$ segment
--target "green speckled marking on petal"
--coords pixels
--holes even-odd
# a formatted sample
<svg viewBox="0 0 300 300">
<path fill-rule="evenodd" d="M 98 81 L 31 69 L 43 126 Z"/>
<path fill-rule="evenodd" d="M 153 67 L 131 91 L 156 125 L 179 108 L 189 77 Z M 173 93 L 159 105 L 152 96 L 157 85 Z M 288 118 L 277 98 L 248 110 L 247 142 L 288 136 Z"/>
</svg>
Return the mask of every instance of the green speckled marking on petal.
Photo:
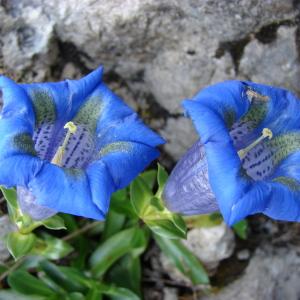
<svg viewBox="0 0 300 300">
<path fill-rule="evenodd" d="M 85 176 L 85 174 L 83 170 L 75 168 L 63 168 L 63 170 L 66 174 L 66 175 L 74 177 L 78 179 L 80 177 Z"/>
<path fill-rule="evenodd" d="M 236 119 L 236 114 L 234 110 L 230 109 L 229 109 L 225 111 L 224 116 L 224 120 L 227 127 L 227 128 L 231 128 L 234 123 L 235 123 Z"/>
<path fill-rule="evenodd" d="M 14 136 L 13 141 L 13 143 L 14 147 L 15 147 L 21 151 L 31 155 L 36 155 L 36 152 L 34 147 L 34 143 L 30 135 L 26 133 L 22 133 Z"/>
<path fill-rule="evenodd" d="M 129 152 L 131 151 L 133 146 L 132 143 L 128 142 L 119 141 L 121 142 L 117 142 L 111 143 L 103 147 L 99 152 L 99 157 L 102 157 L 108 154 L 115 152 Z"/>
<path fill-rule="evenodd" d="M 289 133 L 283 135 L 277 136 L 272 139 L 268 141 L 266 141 L 267 145 L 273 149 L 274 149 L 273 161 L 275 165 L 277 164 L 285 158 L 292 153 L 300 150 L 300 133 Z"/>
<path fill-rule="evenodd" d="M 81 124 L 85 125 L 92 134 L 96 131 L 97 122 L 101 113 L 103 109 L 103 103 L 100 98 L 101 97 L 94 96 L 87 100 L 87 102 L 82 106 L 73 120 L 74 124 Z"/>
<path fill-rule="evenodd" d="M 34 89 L 36 90 L 32 90 L 30 94 L 34 107 L 35 114 L 36 118 L 36 127 L 38 127 L 42 124 L 47 123 L 54 123 L 54 122 L 56 118 L 56 113 L 55 104 L 53 99 L 51 95 L 47 90 L 39 89 Z"/>
<path fill-rule="evenodd" d="M 255 97 L 252 101 L 249 111 L 243 116 L 240 120 L 241 123 L 246 122 L 252 127 L 252 129 L 256 128 L 263 120 L 265 118 L 267 111 L 268 102 L 258 100 L 257 101 Z"/>
<path fill-rule="evenodd" d="M 288 177 L 280 176 L 281 177 L 277 177 L 272 180 L 273 182 L 277 182 L 285 185 L 289 188 L 294 191 L 299 191 L 300 189 L 300 185 L 298 181 L 292 178 Z"/>
</svg>

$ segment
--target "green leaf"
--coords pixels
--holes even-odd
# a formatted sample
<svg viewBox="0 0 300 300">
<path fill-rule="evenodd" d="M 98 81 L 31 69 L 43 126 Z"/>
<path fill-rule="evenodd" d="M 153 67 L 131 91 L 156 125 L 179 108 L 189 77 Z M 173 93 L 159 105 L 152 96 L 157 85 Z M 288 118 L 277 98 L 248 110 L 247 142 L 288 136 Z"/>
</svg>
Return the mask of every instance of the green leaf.
<svg viewBox="0 0 300 300">
<path fill-rule="evenodd" d="M 51 289 L 43 282 L 27 272 L 27 271 L 22 270 L 18 270 L 13 272 L 8 276 L 8 282 L 9 286 L 18 292 L 28 295 L 54 296 L 55 292 Z"/>
<path fill-rule="evenodd" d="M 126 218 L 124 214 L 120 214 L 112 210 L 109 210 L 105 223 L 104 229 L 103 233 L 101 237 L 101 240 L 104 241 L 110 237 L 111 236 L 118 232 L 123 228 L 125 221 Z"/>
<path fill-rule="evenodd" d="M 60 259 L 66 256 L 73 251 L 73 247 L 62 239 L 56 238 L 52 236 L 47 234 L 43 234 L 44 239 L 38 239 L 34 247 L 30 253 L 40 255 L 46 258 L 56 260 L 56 259 Z"/>
<path fill-rule="evenodd" d="M 130 187 L 130 197 L 131 203 L 137 215 L 142 219 L 147 209 L 151 199 L 153 195 L 149 187 L 139 175 L 131 184 Z"/>
<path fill-rule="evenodd" d="M 102 300 L 102 293 L 99 288 L 98 283 L 94 282 L 90 289 L 89 290 L 88 294 L 86 296 L 86 300 Z"/>
<path fill-rule="evenodd" d="M 117 194 L 119 191 L 114 193 L 112 196 L 110 206 L 110 211 L 112 210 L 122 215 L 126 215 L 128 217 L 133 219 L 136 218 L 137 220 L 137 215 L 133 207 L 130 202 L 129 196 L 128 189 L 124 189 L 120 191 L 125 191 L 119 195 Z"/>
<path fill-rule="evenodd" d="M 22 234 L 18 232 L 12 232 L 7 234 L 6 241 L 7 247 L 12 256 L 16 259 L 16 260 L 25 255 L 29 253 L 34 246 L 36 242 L 36 237 L 33 233 L 27 234 Z"/>
<path fill-rule="evenodd" d="M 3 290 L 1 291 L 0 292 L 0 300 L 49 300 L 49 297 L 40 296 L 30 295 L 25 295 L 12 290 Z"/>
<path fill-rule="evenodd" d="M 78 292 L 72 292 L 74 293 L 70 293 L 67 297 L 66 300 L 85 300 L 85 299 L 84 295 Z"/>
<path fill-rule="evenodd" d="M 125 300 L 138 300 L 141 298 L 133 292 L 128 289 L 120 287 L 114 286 L 116 285 L 112 285 L 101 283 L 99 284 L 99 288 L 103 294 L 110 296 L 116 297 L 120 297 L 120 299 Z"/>
<path fill-rule="evenodd" d="M 106 279 L 110 282 L 112 282 L 118 286 L 130 289 L 137 294 L 141 296 L 141 268 L 140 257 L 131 255 L 132 254 L 128 254 L 118 260 L 118 263 L 114 264 L 106 276 Z M 118 299 L 117 297 L 114 297 L 114 300 Z"/>
<path fill-rule="evenodd" d="M 109 238 L 96 249 L 91 256 L 89 262 L 93 273 L 96 277 L 100 277 L 121 257 L 130 252 L 137 256 L 144 252 L 148 242 L 148 236 L 145 230 L 137 227 L 133 227 L 128 229 L 123 230 Z"/>
<path fill-rule="evenodd" d="M 145 172 L 144 171 L 141 175 L 140 173 L 140 176 L 148 186 L 150 190 L 152 190 L 155 184 L 157 176 L 157 174 L 156 170 L 149 170 Z"/>
<path fill-rule="evenodd" d="M 18 205 L 17 198 L 17 193 L 15 189 L 7 189 L 2 186 L 0 186 L 1 191 L 3 195 L 7 202 L 7 205 L 10 219 L 14 224 L 16 220 L 20 215 L 20 209 Z"/>
<path fill-rule="evenodd" d="M 180 241 L 176 240 L 162 238 L 158 235 L 154 235 L 155 240 L 164 254 L 172 261 L 179 271 L 189 278 L 194 285 L 201 284 L 208 284 L 209 280 L 208 276 L 204 268 L 197 257 L 184 246 Z"/>
<path fill-rule="evenodd" d="M 188 228 L 194 228 L 207 227 L 207 228 L 216 226 L 220 225 L 223 221 L 222 215 L 219 213 L 211 213 L 213 214 L 200 215 L 184 217 L 185 223 L 186 223 Z"/>
<path fill-rule="evenodd" d="M 233 227 L 234 232 L 238 235 L 237 236 L 244 240 L 247 239 L 248 233 L 248 223 L 246 219 L 235 224 Z"/>
<path fill-rule="evenodd" d="M 150 229 L 155 233 L 167 238 L 177 239 L 186 238 L 186 226 L 184 221 L 180 215 L 171 212 L 166 208 L 163 205 L 160 199 L 154 196 L 151 200 L 149 205 L 145 211 L 144 215 L 143 220 Z"/>
<path fill-rule="evenodd" d="M 185 239 L 186 237 L 186 231 L 176 227 L 172 221 L 167 219 L 162 220 L 146 221 L 147 226 L 155 233 L 163 237 L 171 239 L 181 239 L 181 238 Z"/>
<path fill-rule="evenodd" d="M 165 185 L 168 178 L 168 174 L 163 167 L 159 164 L 158 165 L 157 178 L 158 186 L 158 190 L 156 194 L 157 197 L 161 198 L 163 191 Z"/>
<path fill-rule="evenodd" d="M 49 229 L 53 230 L 57 230 L 66 229 L 65 222 L 64 224 L 64 219 L 57 215 L 56 215 L 47 219 L 40 221 L 42 225 Z"/>
<path fill-rule="evenodd" d="M 67 291 L 70 292 L 84 292 L 87 290 L 87 286 L 88 282 L 84 276 L 77 270 L 73 268 L 67 267 L 59 267 L 54 264 L 50 262 L 45 260 L 40 263 L 41 268 L 51 280 L 52 280 Z"/>
</svg>

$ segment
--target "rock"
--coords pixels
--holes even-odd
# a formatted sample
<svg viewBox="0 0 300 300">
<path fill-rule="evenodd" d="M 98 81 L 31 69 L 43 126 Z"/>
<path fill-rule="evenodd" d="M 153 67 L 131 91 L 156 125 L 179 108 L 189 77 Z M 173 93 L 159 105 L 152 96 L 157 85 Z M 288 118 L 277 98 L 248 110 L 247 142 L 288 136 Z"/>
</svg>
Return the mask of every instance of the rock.
<svg viewBox="0 0 300 300">
<path fill-rule="evenodd" d="M 1 40 L 0 45 L 2 45 L 1 50 L 1 55 L 3 62 L 4 69 L 8 72 L 12 72 L 15 74 L 21 74 L 26 72 L 25 78 L 29 81 L 40 81 L 45 80 L 46 74 L 50 72 L 50 68 L 57 55 L 57 49 L 55 44 L 52 39 L 55 21 L 48 15 L 44 12 L 43 5 L 36 5 L 40 1 L 7 1 L 0 8 L 0 16 Z"/>
<path fill-rule="evenodd" d="M 7 215 L 3 215 L 5 216 L 0 217 L 0 262 L 4 262 L 6 260 L 10 257 L 10 254 L 6 247 L 5 238 L 6 234 L 15 230 L 15 226 L 11 223 L 8 216 Z"/>
<path fill-rule="evenodd" d="M 231 229 L 227 227 L 225 223 L 220 223 L 222 224 L 212 227 L 208 227 L 194 228 L 189 231 L 187 235 L 187 240 L 183 240 L 183 244 L 184 244 L 196 255 L 209 271 L 214 271 L 217 267 L 220 261 L 227 258 L 231 256 L 234 250 L 235 246 L 235 242 L 234 235 Z"/>
<path fill-rule="evenodd" d="M 234 235 L 231 229 L 224 224 L 226 223 L 221 223 L 220 225 L 212 227 L 206 228 L 195 228 L 188 231 L 187 236 L 187 240 L 183 240 L 182 243 L 193 253 L 194 253 L 204 265 L 211 275 L 213 274 L 217 267 L 220 261 L 231 256 L 234 250 L 235 244 Z M 163 268 L 166 272 L 172 279 L 176 281 L 185 283 L 190 284 L 189 279 L 184 276 L 172 263 L 164 254 L 160 254 L 160 261 Z"/>
<path fill-rule="evenodd" d="M 240 260 L 248 260 L 250 257 L 250 251 L 248 249 L 244 249 L 240 251 L 237 253 L 237 258 Z"/>
<path fill-rule="evenodd" d="M 271 85 L 284 87 L 298 93 L 300 96 L 300 88 L 299 84 L 300 76 L 300 65 L 298 59 L 297 47 L 295 33 L 297 29 L 295 26 L 292 27 L 282 26 L 278 29 L 276 40 L 269 44 L 264 44 L 255 39 L 248 44 L 245 48 L 243 57 L 241 60 L 239 70 L 241 75 L 253 81 Z"/>
<path fill-rule="evenodd" d="M 176 293 L 178 293 L 176 288 L 164 288 L 163 291 L 163 299 L 166 300 L 177 300 L 178 298 L 178 294 Z"/>
<path fill-rule="evenodd" d="M 298 300 L 300 296 L 300 287 L 299 283 L 300 273 L 300 263 L 299 250 L 293 247 L 275 248 L 271 245 L 266 245 L 262 248 L 258 248 L 252 257 L 249 264 L 244 273 L 241 277 L 229 285 L 222 289 L 215 295 L 201 297 L 201 300 L 230 300 L 234 299 L 245 300 L 274 300 Z"/>
<path fill-rule="evenodd" d="M 236 73 L 238 61 L 233 52 L 266 26 L 295 21 L 298 11 L 295 0 L 232 0 L 228 1 L 208 0 L 199 1 L 161 0 L 119 0 L 105 1 L 83 0 L 50 0 L 46 1 L 40 0 L 2 1 L 0 8 L 0 67 L 4 67 L 5 73 L 14 73 L 14 77 L 24 81 L 58 80 L 65 76 L 76 77 L 101 64 L 105 66 L 105 74 L 110 74 L 112 81 L 117 80 L 116 84 L 122 83 L 118 91 L 133 106 L 143 111 L 150 99 L 168 111 L 171 118 L 176 117 L 181 113 L 180 104 L 182 99 L 191 97 L 201 88 L 216 82 L 237 77 L 265 80 L 266 74 L 269 81 L 297 90 L 298 65 L 295 61 L 295 48 L 292 39 L 294 27 L 286 32 L 284 26 L 280 26 L 278 39 L 269 45 L 262 45 L 257 41 L 258 47 L 263 48 L 263 66 L 267 65 L 267 71 L 258 66 L 254 71 L 250 67 L 254 58 L 255 66 L 259 65 L 259 55 L 251 54 L 251 48 L 255 40 L 250 42 L 249 47 L 245 49 L 245 58 L 242 57 L 241 74 Z M 165 150 L 176 158 L 193 143 L 194 135 L 186 136 L 183 147 L 180 136 L 172 135 L 172 147 L 168 146 Z M 172 121 L 166 120 L 158 124 L 166 124 L 166 128 L 159 128 L 168 132 Z M 150 111 L 150 124 L 156 124 L 157 115 Z M 266 59 L 274 56 L 276 64 L 269 64 Z M 280 57 L 286 48 L 290 49 L 281 61 Z M 233 44 L 231 51 L 226 45 Z"/>
</svg>

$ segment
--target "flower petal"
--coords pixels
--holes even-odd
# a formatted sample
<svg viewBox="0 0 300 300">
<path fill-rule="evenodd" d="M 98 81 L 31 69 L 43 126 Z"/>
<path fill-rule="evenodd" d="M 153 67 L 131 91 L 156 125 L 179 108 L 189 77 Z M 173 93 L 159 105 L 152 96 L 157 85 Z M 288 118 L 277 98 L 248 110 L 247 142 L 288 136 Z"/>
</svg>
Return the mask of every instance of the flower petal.
<svg viewBox="0 0 300 300">
<path fill-rule="evenodd" d="M 94 203 L 93 198 L 94 194 L 91 190 L 89 179 L 86 173 L 77 169 L 64 169 L 50 163 L 45 163 L 45 164 L 39 173 L 29 182 L 28 187 L 30 191 L 37 200 L 38 204 L 52 209 L 56 211 L 101 220 L 103 220 L 105 215 L 105 211 L 100 210 L 98 206 Z M 98 178 L 100 186 L 103 178 Z M 105 189 L 100 192 L 106 196 Z"/>
<path fill-rule="evenodd" d="M 113 180 L 114 184 L 117 189 L 120 189 L 126 186 L 141 172 L 150 164 L 150 162 L 159 156 L 159 151 L 156 149 L 150 146 L 134 142 L 125 142 L 122 141 L 113 143 L 107 145 L 102 148 L 99 153 L 99 160 L 105 164 Z"/>
<path fill-rule="evenodd" d="M 130 141 L 139 143 L 154 147 L 164 143 L 164 140 L 145 125 L 134 111 L 129 107 L 117 96 L 108 88 L 103 83 L 98 91 L 103 103 L 103 110 L 97 125 L 97 129 L 98 149 L 110 143 L 121 141 Z"/>
<path fill-rule="evenodd" d="M 208 166 L 209 181 L 212 189 L 218 201 L 220 209 L 226 222 L 231 225 L 250 214 L 261 212 L 275 219 L 294 221 L 300 218 L 299 192 L 294 190 L 295 186 L 299 186 L 300 172 L 298 155 L 299 147 L 298 139 L 291 136 L 297 134 L 300 126 L 300 104 L 296 97 L 286 90 L 245 82 L 232 81 L 219 84 L 208 88 L 198 94 L 193 101 L 185 101 L 184 105 L 195 125 L 205 149 Z M 226 117 L 229 113 L 235 115 L 235 123 L 247 120 L 250 103 L 245 96 L 247 88 L 251 88 L 268 99 L 267 110 L 260 111 L 265 115 L 255 120 L 254 136 L 249 139 L 256 138 L 263 128 L 269 128 L 275 137 L 270 141 L 265 141 L 250 150 L 243 163 L 243 169 L 240 159 L 237 154 L 236 144 L 233 140 L 238 132 L 229 132 Z M 249 137 L 248 128 L 240 134 Z M 278 152 L 277 162 L 273 153 Z M 244 174 L 246 169 L 248 175 Z M 277 164 L 277 169 L 273 168 Z"/>
<path fill-rule="evenodd" d="M 164 189 L 163 198 L 168 208 L 172 211 L 186 215 L 205 214 L 214 212 L 219 210 L 218 204 L 209 184 L 208 175 L 208 168 L 203 145 L 199 140 L 189 149 L 176 165 L 169 178 Z"/>
</svg>

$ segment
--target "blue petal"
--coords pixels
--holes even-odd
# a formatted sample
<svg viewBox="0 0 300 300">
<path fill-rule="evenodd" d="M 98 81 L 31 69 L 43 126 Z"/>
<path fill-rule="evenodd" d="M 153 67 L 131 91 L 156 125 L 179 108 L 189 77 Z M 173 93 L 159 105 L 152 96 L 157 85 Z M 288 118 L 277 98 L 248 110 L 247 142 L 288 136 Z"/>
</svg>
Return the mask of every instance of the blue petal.
<svg viewBox="0 0 300 300">
<path fill-rule="evenodd" d="M 250 88 L 259 93 L 270 98 L 267 114 L 264 120 L 259 124 L 258 131 L 265 127 L 270 128 L 275 135 L 292 132 L 299 129 L 300 111 L 299 100 L 292 94 L 285 90 L 246 82 L 231 81 L 215 85 L 206 89 L 198 94 L 193 101 L 185 101 L 184 106 L 192 119 L 205 147 L 209 178 L 212 189 L 218 201 L 220 209 L 226 222 L 231 225 L 250 214 L 261 212 L 273 218 L 281 220 L 300 221 L 300 192 L 292 187 L 299 187 L 300 170 L 299 165 L 299 154 L 295 153 L 289 156 L 282 162 L 274 173 L 269 179 L 256 181 L 248 177 L 243 173 L 240 159 L 235 148 L 226 123 L 226 113 L 234 111 L 235 121 L 240 119 L 249 110 L 249 102 L 245 96 L 246 88 Z M 296 184 L 284 184 L 290 180 Z M 276 182 L 278 178 L 282 181 L 283 176 L 283 182 Z"/>
<path fill-rule="evenodd" d="M 0 80 L 0 88 L 2 95 L 4 106 L 0 118 L 0 150 L 0 184 L 7 186 L 25 185 L 33 177 L 38 173 L 43 164 L 38 158 L 33 156 L 34 149 L 31 139 L 35 121 L 33 109 L 30 101 L 25 92 L 16 84 L 11 80 L 1 75 Z"/>
<path fill-rule="evenodd" d="M 188 215 L 205 214 L 214 212 L 219 210 L 217 202 L 209 183 L 207 174 L 208 168 L 203 144 L 199 140 L 187 151 L 176 165 L 171 174 L 165 186 L 163 194 L 163 198 L 168 208 L 172 211 Z"/>
<path fill-rule="evenodd" d="M 149 165 L 151 161 L 152 161 L 159 156 L 159 151 L 154 148 L 147 145 L 142 144 L 134 142 L 115 142 L 107 145 L 100 150 L 100 154 L 99 161 L 103 162 L 107 167 L 107 169 L 111 175 L 115 186 L 118 190 L 126 186 L 142 171 Z"/>
<path fill-rule="evenodd" d="M 50 82 L 46 83 L 42 83 L 20 84 L 24 89 L 30 97 L 35 90 L 41 90 L 48 91 L 53 98 L 57 113 L 57 118 L 56 122 L 60 123 L 62 127 L 67 122 L 75 115 L 80 107 L 99 84 L 101 83 L 102 79 L 103 68 L 99 66 L 99 68 L 92 72 L 86 76 L 79 80 L 67 80 L 55 83 Z"/>
<path fill-rule="evenodd" d="M 106 181 L 105 179 L 106 173 L 103 177 L 100 170 L 100 176 L 93 178 L 92 185 L 90 185 L 90 178 L 85 172 L 73 169 L 64 169 L 50 163 L 46 163 L 38 174 L 29 182 L 28 187 L 37 200 L 38 204 L 52 209 L 57 211 L 100 220 L 103 220 L 107 209 L 106 203 L 109 203 L 108 199 L 102 199 L 109 194 L 105 190 L 110 190 L 111 186 L 104 185 L 102 180 Z M 95 190 L 95 181 L 102 189 L 99 195 L 96 195 Z M 101 199 L 99 202 L 96 197 Z M 95 203 L 99 203 L 98 207 Z"/>
<path fill-rule="evenodd" d="M 150 129 L 139 119 L 138 115 L 117 96 L 102 83 L 98 91 L 103 103 L 103 109 L 97 127 L 98 147 L 102 147 L 107 144 L 118 141 L 130 141 L 139 143 L 154 147 L 164 143 L 164 140 Z"/>
</svg>

